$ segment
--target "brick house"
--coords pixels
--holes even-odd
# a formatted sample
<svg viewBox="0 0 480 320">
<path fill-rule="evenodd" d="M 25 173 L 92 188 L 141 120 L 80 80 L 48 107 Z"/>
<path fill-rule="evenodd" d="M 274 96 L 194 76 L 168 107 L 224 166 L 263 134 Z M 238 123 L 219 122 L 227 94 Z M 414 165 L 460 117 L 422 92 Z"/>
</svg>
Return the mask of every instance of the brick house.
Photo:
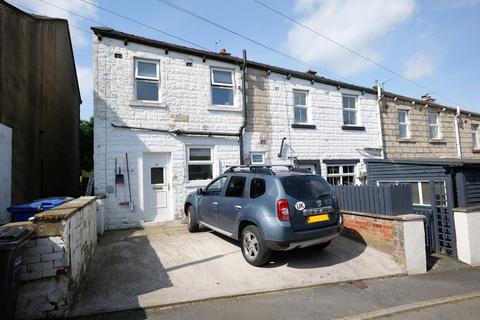
<svg viewBox="0 0 480 320">
<path fill-rule="evenodd" d="M 480 160 L 480 114 L 453 108 L 438 104 L 427 96 L 420 100 L 393 94 L 385 91 L 380 102 L 383 137 L 384 154 L 385 158 L 394 160 L 415 159 L 451 159 Z"/>
<path fill-rule="evenodd" d="M 318 76 L 313 72 L 298 72 L 235 57 L 225 52 L 215 53 L 171 44 L 128 34 L 105 28 L 92 28 L 94 32 L 94 158 L 95 190 L 96 194 L 105 194 L 106 228 L 111 229 L 132 227 L 148 221 L 162 221 L 183 218 L 183 200 L 187 193 L 204 186 L 228 166 L 241 163 L 272 164 L 297 163 L 324 176 L 332 183 L 354 184 L 364 171 L 364 159 L 382 157 L 382 138 L 376 90 L 335 81 Z"/>
</svg>

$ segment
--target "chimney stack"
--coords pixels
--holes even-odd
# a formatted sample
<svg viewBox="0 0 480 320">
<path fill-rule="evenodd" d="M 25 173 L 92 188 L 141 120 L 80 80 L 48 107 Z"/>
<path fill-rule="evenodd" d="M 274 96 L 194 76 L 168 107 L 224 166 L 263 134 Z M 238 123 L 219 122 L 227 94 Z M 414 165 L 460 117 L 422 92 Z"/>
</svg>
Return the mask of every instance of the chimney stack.
<svg viewBox="0 0 480 320">
<path fill-rule="evenodd" d="M 427 93 L 421 97 L 421 99 L 422 101 L 434 103 L 436 100 L 436 99 L 432 97 L 429 93 Z"/>
<path fill-rule="evenodd" d="M 220 49 L 219 54 L 227 56 L 228 56 L 232 55 L 228 52 L 227 51 L 225 48 L 221 48 L 223 49 Z"/>
</svg>

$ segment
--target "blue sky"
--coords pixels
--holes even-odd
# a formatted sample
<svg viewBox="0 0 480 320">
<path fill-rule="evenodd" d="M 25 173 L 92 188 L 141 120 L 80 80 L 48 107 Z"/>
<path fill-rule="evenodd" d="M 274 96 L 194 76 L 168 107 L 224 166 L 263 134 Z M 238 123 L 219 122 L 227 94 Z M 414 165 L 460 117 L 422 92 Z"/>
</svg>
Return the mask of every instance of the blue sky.
<svg viewBox="0 0 480 320">
<path fill-rule="evenodd" d="M 452 106 L 459 105 L 465 109 L 480 112 L 480 0 L 287 0 L 283 1 L 259 0 L 307 25 L 311 28 L 386 66 L 429 89 L 442 95 L 431 94 L 439 101 Z M 319 75 L 348 81 L 370 87 L 375 85 L 375 80 L 385 83 L 386 90 L 418 98 L 429 91 L 378 67 L 261 6 L 253 0 L 169 0 L 176 4 L 296 58 L 315 68 Z M 225 48 L 234 55 L 241 56 L 241 49 L 246 49 L 249 59 L 298 70 L 308 70 L 306 66 L 290 60 L 163 4 L 157 0 L 85 0 L 211 49 Z M 6 0 L 26 11 L 28 7 L 40 14 L 69 19 L 83 101 L 81 112 L 81 119 L 89 118 L 93 111 L 92 92 L 92 35 L 88 27 L 97 24 L 57 8 L 52 5 L 71 11 L 121 31 L 184 45 L 186 44 L 153 30 L 118 17 L 78 0 Z"/>
</svg>

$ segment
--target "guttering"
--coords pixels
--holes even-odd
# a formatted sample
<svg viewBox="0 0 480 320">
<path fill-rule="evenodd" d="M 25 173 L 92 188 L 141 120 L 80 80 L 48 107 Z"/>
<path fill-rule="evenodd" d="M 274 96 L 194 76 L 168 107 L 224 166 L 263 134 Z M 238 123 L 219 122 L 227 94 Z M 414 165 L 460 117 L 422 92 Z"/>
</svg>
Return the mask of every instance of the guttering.
<svg viewBox="0 0 480 320">
<path fill-rule="evenodd" d="M 123 125 L 118 125 L 111 123 L 111 127 L 126 129 L 134 130 L 149 131 L 167 133 L 177 135 L 182 135 L 205 136 L 210 136 L 233 137 L 239 137 L 241 133 L 223 132 L 217 132 L 197 131 L 193 131 L 177 129 L 172 130 L 162 129 L 149 128 Z"/>
<path fill-rule="evenodd" d="M 244 152 L 243 133 L 245 128 L 247 124 L 247 98 L 246 93 L 247 95 L 246 84 L 246 80 L 247 58 L 246 51 L 244 48 L 243 53 L 242 78 L 242 91 L 243 113 L 243 120 L 242 125 L 239 130 L 239 138 L 240 160 L 240 164 L 243 165 L 244 163 Z"/>
<path fill-rule="evenodd" d="M 460 160 L 462 157 L 461 144 L 460 140 L 459 125 L 458 123 L 460 119 L 459 118 L 459 117 L 461 113 L 460 108 L 458 105 L 456 108 L 455 123 L 456 142 L 457 148 L 457 155 Z"/>
</svg>

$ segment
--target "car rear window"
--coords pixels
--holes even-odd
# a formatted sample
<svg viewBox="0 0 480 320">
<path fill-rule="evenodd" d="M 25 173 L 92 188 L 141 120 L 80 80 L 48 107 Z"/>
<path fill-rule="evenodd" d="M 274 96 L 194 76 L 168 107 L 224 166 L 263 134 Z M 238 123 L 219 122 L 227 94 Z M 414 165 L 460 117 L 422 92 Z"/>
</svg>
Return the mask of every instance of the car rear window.
<svg viewBox="0 0 480 320">
<path fill-rule="evenodd" d="M 315 199 L 324 194 L 331 193 L 331 188 L 330 186 L 323 177 L 314 175 L 301 175 L 297 176 L 290 176 L 284 177 L 280 179 L 286 194 L 294 198 L 299 199 Z"/>
</svg>

